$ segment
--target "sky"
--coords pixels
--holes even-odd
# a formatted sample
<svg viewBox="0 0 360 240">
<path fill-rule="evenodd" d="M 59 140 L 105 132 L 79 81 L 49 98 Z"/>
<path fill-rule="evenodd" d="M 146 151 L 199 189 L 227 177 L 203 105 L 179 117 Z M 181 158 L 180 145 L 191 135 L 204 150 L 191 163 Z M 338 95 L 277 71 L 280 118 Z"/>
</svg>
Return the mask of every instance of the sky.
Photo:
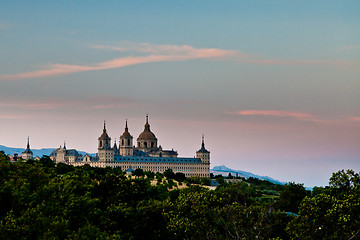
<svg viewBox="0 0 360 240">
<path fill-rule="evenodd" d="M 25 147 L 28 135 L 32 148 L 54 148 L 66 142 L 67 147 L 93 153 L 97 152 L 97 139 L 101 134 L 104 119 L 111 139 L 118 141 L 128 119 L 129 130 L 135 140 L 144 128 L 145 117 L 148 113 L 151 128 L 163 148 L 177 150 L 180 156 L 193 157 L 200 146 L 203 133 L 206 147 L 211 153 L 211 167 L 221 165 L 275 178 L 281 181 L 302 183 L 307 187 L 327 185 L 332 173 L 342 169 L 360 170 L 360 1 L 309 0 L 299 1 L 204 1 L 18 1 L 2 0 L 0 7 L 0 144 L 11 147 Z"/>
</svg>

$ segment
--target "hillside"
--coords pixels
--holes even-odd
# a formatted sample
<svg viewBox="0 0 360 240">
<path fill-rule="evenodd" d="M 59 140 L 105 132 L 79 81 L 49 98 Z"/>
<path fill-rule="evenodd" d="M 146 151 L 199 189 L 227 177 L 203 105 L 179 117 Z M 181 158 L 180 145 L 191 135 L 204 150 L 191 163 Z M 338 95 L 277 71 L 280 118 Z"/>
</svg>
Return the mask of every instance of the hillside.
<svg viewBox="0 0 360 240">
<path fill-rule="evenodd" d="M 250 177 L 257 178 L 262 180 L 266 180 L 273 183 L 278 184 L 286 184 L 286 182 L 282 182 L 280 181 L 267 176 L 262 176 L 258 175 L 248 172 L 240 170 L 236 170 L 229 168 L 224 165 L 220 165 L 222 166 L 216 166 L 211 169 L 211 173 L 212 173 L 215 175 L 219 175 L 228 176 L 228 175 L 230 172 L 232 176 L 236 176 L 236 174 L 240 177 L 248 178 Z"/>
</svg>

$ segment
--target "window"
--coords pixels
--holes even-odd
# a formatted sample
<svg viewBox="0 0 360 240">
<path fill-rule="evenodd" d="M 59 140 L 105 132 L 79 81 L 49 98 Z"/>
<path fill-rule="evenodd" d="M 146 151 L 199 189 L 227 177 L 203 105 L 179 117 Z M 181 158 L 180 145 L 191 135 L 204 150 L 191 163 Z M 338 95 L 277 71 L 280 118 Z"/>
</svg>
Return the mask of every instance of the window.
<svg viewBox="0 0 360 240">
<path fill-rule="evenodd" d="M 147 142 L 144 142 L 144 147 L 147 148 Z"/>
<path fill-rule="evenodd" d="M 128 140 L 128 144 L 130 147 L 131 143 L 130 139 L 128 139 Z"/>
</svg>

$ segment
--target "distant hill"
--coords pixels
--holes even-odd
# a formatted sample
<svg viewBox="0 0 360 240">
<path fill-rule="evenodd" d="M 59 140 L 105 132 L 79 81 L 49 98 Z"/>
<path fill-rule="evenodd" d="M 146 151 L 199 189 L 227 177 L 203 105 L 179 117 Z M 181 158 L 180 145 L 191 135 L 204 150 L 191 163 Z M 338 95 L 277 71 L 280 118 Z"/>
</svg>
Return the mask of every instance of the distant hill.
<svg viewBox="0 0 360 240">
<path fill-rule="evenodd" d="M 248 172 L 240 170 L 236 170 L 232 169 L 229 168 L 224 165 L 220 165 L 222 166 L 216 166 L 212 168 L 210 172 L 214 174 L 215 175 L 219 175 L 228 176 L 228 175 L 230 172 L 232 176 L 236 176 L 236 174 L 241 177 L 247 178 L 251 177 L 256 178 L 263 180 L 266 180 L 273 183 L 278 184 L 286 184 L 286 182 L 282 182 L 280 181 L 267 176 L 262 176 L 258 175 Z"/>
<path fill-rule="evenodd" d="M 41 157 L 44 155 L 50 155 L 52 151 L 56 150 L 58 148 L 43 148 L 41 149 L 31 149 L 33 153 L 34 157 L 37 156 Z M 26 150 L 23 148 L 16 148 L 8 147 L 1 145 L 0 146 L 0 151 L 4 151 L 7 155 L 9 154 L 14 155 L 14 153 L 18 153 L 20 155 L 22 155 L 20 154 Z M 85 155 L 86 153 L 86 152 L 82 151 L 78 151 L 80 154 Z M 93 156 L 96 154 L 88 153 L 87 154 L 91 156 Z"/>
</svg>

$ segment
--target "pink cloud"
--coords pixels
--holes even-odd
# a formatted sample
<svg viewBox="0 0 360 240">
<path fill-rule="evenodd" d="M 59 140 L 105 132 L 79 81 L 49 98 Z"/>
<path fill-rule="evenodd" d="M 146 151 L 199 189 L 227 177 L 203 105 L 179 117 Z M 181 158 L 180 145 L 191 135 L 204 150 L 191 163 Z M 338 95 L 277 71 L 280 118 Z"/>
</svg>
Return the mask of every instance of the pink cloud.
<svg viewBox="0 0 360 240">
<path fill-rule="evenodd" d="M 28 117 L 23 115 L 1 115 L 0 113 L 0 119 L 7 120 L 11 120 L 24 119 L 28 119 Z"/>
<path fill-rule="evenodd" d="M 45 101 L 33 100 L 29 100 L 25 101 L 23 100 L 11 101 L 13 102 L 0 101 L 0 107 L 5 108 L 17 109 L 26 110 L 52 110 L 62 108 L 70 107 L 100 109 L 114 109 L 119 108 L 134 107 L 138 105 L 138 102 L 132 99 L 122 98 L 117 97 L 99 96 L 93 96 L 93 97 L 80 100 L 73 99 L 54 99 Z"/>
<path fill-rule="evenodd" d="M 91 48 L 102 49 L 106 49 L 116 51 L 127 51 L 144 53 L 148 53 L 156 55 L 177 56 L 189 56 L 197 58 L 197 57 L 201 58 L 205 58 L 210 57 L 208 58 L 227 56 L 236 55 L 238 51 L 231 50 L 227 50 L 211 48 L 195 48 L 191 46 L 187 45 L 158 45 L 146 43 L 139 43 L 123 42 L 120 47 L 116 46 L 102 45 L 95 45 Z"/>
<path fill-rule="evenodd" d="M 242 53 L 238 51 L 213 48 L 197 48 L 187 45 L 157 45 L 146 43 L 137 43 L 125 42 L 119 46 L 97 45 L 91 46 L 92 48 L 97 49 L 145 54 L 145 56 L 132 56 L 116 58 L 111 60 L 87 65 L 55 64 L 50 64 L 38 70 L 28 72 L 4 75 L 0 75 L 0 80 L 6 80 L 27 79 L 48 77 L 57 76 L 89 71 L 112 69 L 139 64 L 157 62 L 167 62 L 184 61 L 198 59 L 222 59 L 226 58 L 229 60 L 236 61 L 240 63 L 244 63 L 268 65 L 333 65 L 339 67 L 354 67 L 358 70 L 359 62 L 348 61 L 344 60 L 308 60 L 270 59 L 266 59 L 250 54 Z"/>
<path fill-rule="evenodd" d="M 332 118 L 322 118 L 320 117 L 315 115 L 302 112 L 290 111 L 286 111 L 266 110 L 242 110 L 244 111 L 230 112 L 226 112 L 224 113 L 228 115 L 249 116 L 266 116 L 273 117 L 292 118 L 300 121 L 304 121 L 320 123 L 325 124 L 344 124 L 354 122 L 360 122 L 360 116 L 356 116 L 346 117 L 347 116 Z"/>
<path fill-rule="evenodd" d="M 25 102 L 10 102 L 12 103 L 6 102 L 0 102 L 0 107 L 18 108 L 21 109 L 41 110 L 48 110 L 58 108 L 66 105 L 67 104 L 63 101 L 55 102 L 40 102 L 36 101 L 34 102 L 29 101 Z"/>
<path fill-rule="evenodd" d="M 351 122 L 360 122 L 360 116 L 352 116 L 354 117 L 350 117 L 347 119 Z"/>
<path fill-rule="evenodd" d="M 291 117 L 301 119 L 313 119 L 314 117 L 313 115 L 305 113 L 299 112 L 284 111 L 264 110 L 243 110 L 245 111 L 233 112 L 235 113 L 228 112 L 228 114 L 233 115 L 257 115 L 268 116 L 287 117 Z"/>
<path fill-rule="evenodd" d="M 79 65 L 57 64 L 51 64 L 40 70 L 16 74 L 0 75 L 0 80 L 8 80 L 23 79 L 38 78 L 70 74 L 80 72 L 120 68 L 126 66 L 144 63 L 174 61 L 183 61 L 196 59 L 215 58 L 233 55 L 235 51 L 231 51 L 219 49 L 197 49 L 190 46 L 149 46 L 145 49 L 129 49 L 132 50 L 136 50 L 152 54 L 163 53 L 162 55 L 154 55 L 130 57 L 124 57 L 111 60 L 90 65 Z M 97 46 L 94 48 L 110 48 L 105 46 Z M 111 50 L 116 50 L 117 48 Z"/>
</svg>

